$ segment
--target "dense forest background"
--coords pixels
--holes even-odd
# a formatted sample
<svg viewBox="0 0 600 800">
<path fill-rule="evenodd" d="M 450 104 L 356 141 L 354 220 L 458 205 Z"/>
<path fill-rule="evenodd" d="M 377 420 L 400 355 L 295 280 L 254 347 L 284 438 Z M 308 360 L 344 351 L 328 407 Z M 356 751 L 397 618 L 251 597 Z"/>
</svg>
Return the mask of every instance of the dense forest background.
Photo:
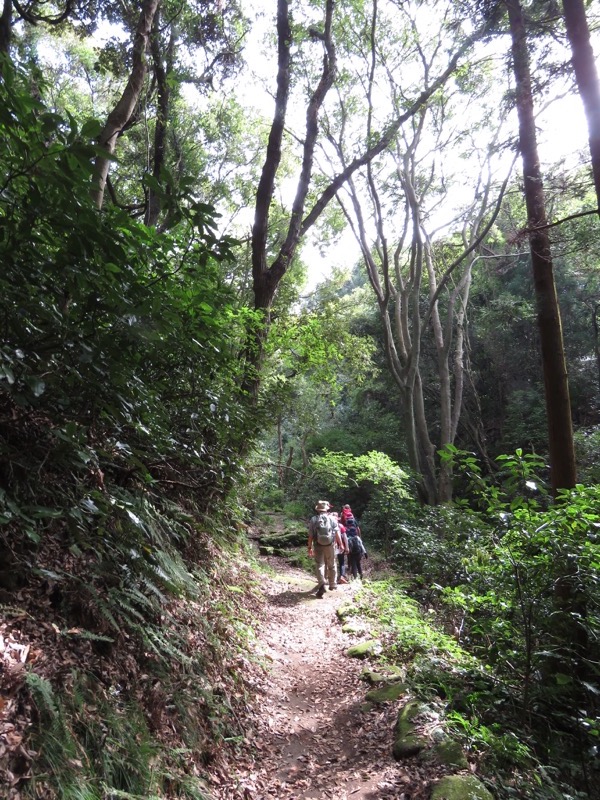
<svg viewBox="0 0 600 800">
<path fill-rule="evenodd" d="M 253 563 L 246 527 L 265 508 L 305 521 L 318 497 L 352 504 L 371 543 L 480 665 L 421 676 L 421 688 L 447 697 L 455 725 L 498 775 L 527 774 L 523 797 L 591 797 L 598 782 L 600 526 L 600 87 L 597 70 L 599 10 L 592 2 L 541 0 L 353 0 L 261 3 L 152 0 L 140 2 L 3 0 L 0 22 L 0 595 L 4 657 L 0 774 L 10 797 L 202 797 L 201 776 L 228 736 L 243 678 L 239 657 L 250 637 L 251 613 L 240 615 L 240 565 Z M 565 142 L 552 108 L 566 100 L 584 111 Z M 166 708 L 176 745 L 163 739 Z"/>
</svg>

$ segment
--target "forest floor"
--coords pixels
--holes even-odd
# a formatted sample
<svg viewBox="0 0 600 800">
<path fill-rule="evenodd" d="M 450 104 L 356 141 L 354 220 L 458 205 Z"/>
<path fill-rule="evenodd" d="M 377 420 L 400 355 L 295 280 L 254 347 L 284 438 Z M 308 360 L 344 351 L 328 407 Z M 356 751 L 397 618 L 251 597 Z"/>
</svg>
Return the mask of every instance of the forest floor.
<svg viewBox="0 0 600 800">
<path fill-rule="evenodd" d="M 320 599 L 315 598 L 316 582 L 305 571 L 292 567 L 283 559 L 267 557 L 270 577 L 265 577 L 262 586 L 266 598 L 265 611 L 257 632 L 256 653 L 271 666 L 265 671 L 256 662 L 254 674 L 245 676 L 256 692 L 252 712 L 243 723 L 245 730 L 244 743 L 236 758 L 211 776 L 211 793 L 216 800 L 313 800 L 329 798 L 333 800 L 360 800 L 394 798 L 401 800 L 421 800 L 430 796 L 432 782 L 442 774 L 434 765 L 421 765 L 414 760 L 400 764 L 392 758 L 393 730 L 402 700 L 371 707 L 363 701 L 368 687 L 360 677 L 366 663 L 347 656 L 345 651 L 359 639 L 343 632 L 335 610 L 349 601 L 360 586 L 359 581 L 340 586 Z"/>
</svg>

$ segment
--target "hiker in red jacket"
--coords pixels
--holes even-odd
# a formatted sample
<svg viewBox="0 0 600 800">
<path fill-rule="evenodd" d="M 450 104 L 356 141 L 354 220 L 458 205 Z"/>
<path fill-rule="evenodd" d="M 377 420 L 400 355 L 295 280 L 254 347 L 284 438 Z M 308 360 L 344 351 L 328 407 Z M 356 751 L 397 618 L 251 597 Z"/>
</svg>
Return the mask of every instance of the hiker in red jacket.
<svg viewBox="0 0 600 800">
<path fill-rule="evenodd" d="M 342 524 L 346 525 L 346 520 L 354 516 L 349 504 L 345 504 L 342 508 L 340 519 Z"/>
</svg>

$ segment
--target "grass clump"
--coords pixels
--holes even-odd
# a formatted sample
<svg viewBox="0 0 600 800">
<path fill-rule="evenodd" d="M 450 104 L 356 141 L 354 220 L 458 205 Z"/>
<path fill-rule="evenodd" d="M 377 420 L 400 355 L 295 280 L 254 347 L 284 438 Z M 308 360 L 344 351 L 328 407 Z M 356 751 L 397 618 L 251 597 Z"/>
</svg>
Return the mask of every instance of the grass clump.
<svg viewBox="0 0 600 800">
<path fill-rule="evenodd" d="M 107 691 L 92 677 L 75 671 L 68 678 L 69 692 L 55 693 L 49 681 L 34 673 L 29 673 L 27 680 L 38 718 L 33 744 L 39 753 L 38 767 L 27 789 L 32 796 L 58 795 L 63 800 L 103 800 L 107 797 L 131 798 L 148 800 L 163 797 L 167 785 L 177 781 L 177 759 L 170 759 L 151 732 L 142 709 L 135 701 L 119 699 L 113 686 Z M 194 800 L 204 797 L 199 780 L 195 788 L 186 775 L 180 790 L 172 796 Z"/>
</svg>

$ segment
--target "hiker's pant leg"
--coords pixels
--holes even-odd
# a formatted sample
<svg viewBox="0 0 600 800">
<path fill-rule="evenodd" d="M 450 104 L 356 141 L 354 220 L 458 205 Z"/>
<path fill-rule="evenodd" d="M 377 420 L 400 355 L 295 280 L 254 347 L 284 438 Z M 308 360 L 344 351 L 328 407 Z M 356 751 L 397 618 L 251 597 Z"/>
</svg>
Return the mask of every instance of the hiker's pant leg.
<svg viewBox="0 0 600 800">
<path fill-rule="evenodd" d="M 362 554 L 358 554 L 356 558 L 356 565 L 358 573 L 360 575 L 361 581 L 363 577 L 362 566 Z"/>
<path fill-rule="evenodd" d="M 358 574 L 357 562 L 357 558 L 355 554 L 351 551 L 348 556 L 348 568 L 353 577 L 356 578 Z"/>
<path fill-rule="evenodd" d="M 324 586 L 326 582 L 325 573 L 326 566 L 325 553 L 326 548 L 317 544 L 314 547 L 314 558 L 316 575 L 319 587 Z"/>
<path fill-rule="evenodd" d="M 338 576 L 340 577 L 344 577 L 345 575 L 345 563 L 344 565 L 345 554 L 343 553 L 339 553 L 337 557 L 338 561 Z"/>
<path fill-rule="evenodd" d="M 333 587 L 337 585 L 336 565 L 336 559 L 334 546 L 333 544 L 322 548 L 325 552 L 326 575 L 330 587 Z"/>
</svg>

